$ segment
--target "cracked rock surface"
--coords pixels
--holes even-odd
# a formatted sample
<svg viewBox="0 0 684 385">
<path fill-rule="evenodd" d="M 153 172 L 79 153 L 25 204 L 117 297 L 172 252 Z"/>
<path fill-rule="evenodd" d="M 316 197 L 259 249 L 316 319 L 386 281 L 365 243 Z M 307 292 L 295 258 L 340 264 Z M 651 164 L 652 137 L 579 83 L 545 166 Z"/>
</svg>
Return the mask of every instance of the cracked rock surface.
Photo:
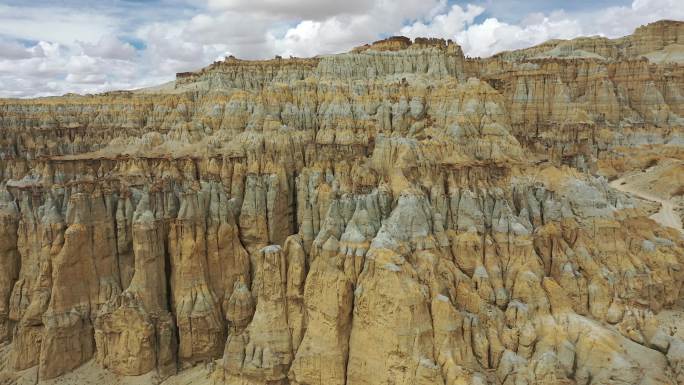
<svg viewBox="0 0 684 385">
<path fill-rule="evenodd" d="M 459 46 L 449 40 L 393 37 L 337 55 L 256 61 L 228 58 L 196 72 L 178 74 L 173 89 L 112 92 L 98 95 L 0 101 L 0 384 L 79 383 L 96 377 L 123 384 L 142 383 L 240 385 L 369 385 L 684 384 L 684 235 L 652 218 L 666 200 L 672 213 L 684 213 L 684 180 L 680 172 L 684 156 L 684 63 L 660 59 L 684 42 L 684 22 L 662 21 L 638 28 L 634 34 L 620 39 L 587 38 L 552 42 L 483 59 L 465 58 Z M 628 191 L 659 183 L 658 200 L 648 201 Z M 629 188 L 615 189 L 610 184 L 629 173 Z"/>
</svg>

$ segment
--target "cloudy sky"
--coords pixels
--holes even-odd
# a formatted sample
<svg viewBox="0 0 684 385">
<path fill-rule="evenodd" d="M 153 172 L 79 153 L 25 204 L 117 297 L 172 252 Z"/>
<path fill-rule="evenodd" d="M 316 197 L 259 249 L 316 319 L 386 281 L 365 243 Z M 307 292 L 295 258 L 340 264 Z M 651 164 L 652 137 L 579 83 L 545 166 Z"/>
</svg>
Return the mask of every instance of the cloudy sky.
<svg viewBox="0 0 684 385">
<path fill-rule="evenodd" d="M 664 18 L 684 20 L 684 0 L 580 0 L 568 1 L 546 0 L 473 0 L 469 1 L 433 0 L 0 0 L 0 97 L 27 97 L 135 88 L 159 84 L 173 79 L 175 73 L 200 68 L 217 59 L 231 54 L 243 58 L 268 58 L 277 55 L 311 56 L 317 54 L 341 52 L 358 45 L 392 35 L 445 37 L 457 40 L 468 56 L 487 56 L 502 50 L 525 47 L 553 38 L 569 38 L 582 35 L 624 36 L 640 25 Z"/>
</svg>

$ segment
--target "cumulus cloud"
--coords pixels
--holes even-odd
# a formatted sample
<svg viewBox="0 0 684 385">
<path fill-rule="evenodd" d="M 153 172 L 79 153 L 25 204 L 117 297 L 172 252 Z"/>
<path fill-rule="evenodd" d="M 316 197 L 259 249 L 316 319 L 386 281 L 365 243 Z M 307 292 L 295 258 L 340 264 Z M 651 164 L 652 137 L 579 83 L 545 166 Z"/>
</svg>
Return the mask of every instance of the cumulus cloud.
<svg viewBox="0 0 684 385">
<path fill-rule="evenodd" d="M 0 91 L 4 96 L 15 97 L 46 96 L 70 92 L 87 93 L 99 92 L 116 88 L 127 88 L 135 85 L 138 80 L 139 65 L 133 61 L 99 56 L 90 56 L 80 49 L 80 44 L 71 47 L 56 43 L 42 41 L 23 48 L 23 52 L 19 55 L 0 55 Z"/>
<path fill-rule="evenodd" d="M 0 4 L 0 35 L 26 40 L 58 42 L 64 44 L 73 44 L 76 40 L 92 42 L 96 42 L 103 36 L 112 34 L 122 27 L 123 21 L 116 19 L 113 15 L 109 15 L 86 8 L 76 9 L 63 8 L 50 5 L 41 7 L 28 5 L 14 6 Z"/>
<path fill-rule="evenodd" d="M 490 17 L 477 23 L 474 22 L 477 17 L 483 15 L 486 10 L 483 6 L 468 5 L 464 7 L 453 5 L 448 12 L 439 14 L 427 22 L 420 21 L 404 27 L 401 32 L 408 36 L 436 36 L 455 39 L 462 47 L 465 53 L 470 56 L 486 57 L 502 51 L 523 48 L 538 44 L 551 39 L 567 39 L 583 35 L 599 35 L 614 38 L 632 33 L 636 27 L 661 19 L 684 20 L 684 3 L 678 0 L 636 0 L 625 6 L 614 6 L 588 11 L 569 12 L 558 10 L 547 13 L 532 13 L 517 23 L 509 23 L 495 17 Z"/>
<path fill-rule="evenodd" d="M 355 15 L 336 15 L 321 21 L 307 20 L 301 21 L 295 26 L 289 29 L 280 37 L 275 34 L 269 34 L 269 41 L 273 51 L 280 54 L 300 56 L 309 56 L 319 53 L 329 53 L 347 50 L 361 44 L 375 40 L 384 35 L 399 33 L 402 27 L 408 22 L 433 18 L 446 8 L 446 2 L 437 0 L 376 0 L 368 2 L 372 5 L 366 13 Z"/>
<path fill-rule="evenodd" d="M 35 52 L 29 49 L 18 42 L 4 39 L 0 39 L 0 58 L 7 59 L 25 59 L 34 56 Z"/>
<path fill-rule="evenodd" d="M 632 33 L 634 29 L 641 25 L 654 21 L 662 19 L 679 20 L 684 20 L 684 2 L 677 0 L 635 0 L 628 6 L 619 6 L 609 7 L 599 12 L 592 18 L 586 14 L 582 15 L 581 21 L 585 31 L 590 34 L 597 34 L 612 37 L 617 37 Z"/>
<path fill-rule="evenodd" d="M 629 6 L 614 6 L 589 12 L 571 13 L 560 11 L 551 12 L 549 15 L 537 13 L 529 15 L 518 24 L 512 24 L 501 21 L 496 18 L 489 18 L 478 24 L 471 25 L 462 31 L 456 34 L 456 41 L 463 46 L 464 52 L 471 56 L 489 56 L 501 51 L 522 48 L 541 43 L 547 40 L 557 38 L 566 39 L 584 35 L 598 35 L 614 38 L 632 33 L 638 26 L 662 19 L 671 19 L 680 20 L 684 19 L 684 3 L 678 0 L 634 0 Z"/>
<path fill-rule="evenodd" d="M 579 21 L 565 18 L 563 13 L 559 12 L 550 16 L 534 15 L 520 25 L 513 25 L 500 21 L 495 18 L 488 18 L 481 23 L 472 25 L 456 34 L 455 39 L 462 47 L 465 53 L 470 56 L 485 57 L 502 51 L 528 47 L 541 43 L 550 39 L 561 38 L 571 38 L 582 34 L 582 28 Z"/>
<path fill-rule="evenodd" d="M 328 17 L 337 16 L 344 14 L 361 14 L 371 9 L 373 5 L 373 1 L 363 0 L 347 0 L 343 1 L 335 0 L 292 0 L 288 1 L 276 0 L 208 0 L 208 5 L 210 9 L 221 10 L 228 10 L 245 13 L 256 13 L 272 15 L 277 15 L 297 19 L 304 19 L 317 20 Z"/>
<path fill-rule="evenodd" d="M 98 92 L 114 89 L 127 89 L 158 84 L 173 79 L 176 72 L 195 70 L 227 55 L 256 59 L 279 55 L 308 56 L 345 51 L 362 44 L 393 35 L 442 37 L 458 41 L 468 56 L 488 56 L 500 51 L 526 47 L 554 38 L 570 38 L 580 35 L 622 36 L 631 33 L 637 26 L 661 19 L 684 19 L 684 2 L 677 0 L 610 0 L 611 6 L 584 2 L 584 6 L 558 1 L 533 1 L 516 15 L 511 15 L 511 10 L 522 9 L 511 0 L 477 0 L 457 4 L 450 0 L 188 0 L 121 1 L 96 3 L 83 0 L 65 0 L 55 7 L 54 2 L 39 0 L 28 2 L 9 0 L 0 9 L 0 96 L 23 97 L 62 94 L 68 92 Z"/>
<path fill-rule="evenodd" d="M 129 42 L 124 42 L 113 36 L 104 36 L 96 43 L 78 42 L 84 54 L 88 56 L 97 57 L 108 59 L 131 60 L 136 54 L 136 50 Z"/>
<path fill-rule="evenodd" d="M 485 11 L 485 8 L 476 5 L 468 4 L 465 9 L 457 5 L 452 5 L 448 12 L 435 14 L 429 21 L 417 21 L 412 24 L 406 26 L 401 29 L 401 34 L 413 38 L 417 37 L 430 36 L 454 37 L 468 25 L 473 24 L 475 19 Z"/>
</svg>

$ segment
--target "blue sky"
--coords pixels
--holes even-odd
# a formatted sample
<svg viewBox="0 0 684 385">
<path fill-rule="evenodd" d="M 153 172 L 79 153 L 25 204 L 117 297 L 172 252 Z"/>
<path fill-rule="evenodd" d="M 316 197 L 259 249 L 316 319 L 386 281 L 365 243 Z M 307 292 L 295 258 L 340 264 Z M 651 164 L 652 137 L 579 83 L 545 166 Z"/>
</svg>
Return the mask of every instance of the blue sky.
<svg viewBox="0 0 684 385">
<path fill-rule="evenodd" d="M 487 56 L 502 50 L 526 47 L 553 38 L 570 38 L 580 35 L 600 35 L 616 37 L 631 33 L 639 25 L 665 18 L 684 20 L 684 0 L 604 0 L 550 1 L 474 0 L 470 1 L 424 0 L 119 0 L 104 1 L 83 0 L 0 0 L 0 97 L 27 97 L 63 94 L 67 92 L 89 93 L 115 89 L 129 89 L 158 84 L 173 79 L 175 73 L 200 68 L 217 59 L 231 54 L 242 58 L 265 58 L 281 55 L 307 56 L 345 51 L 353 47 L 388 35 L 433 36 L 455 39 L 469 56 Z"/>
</svg>

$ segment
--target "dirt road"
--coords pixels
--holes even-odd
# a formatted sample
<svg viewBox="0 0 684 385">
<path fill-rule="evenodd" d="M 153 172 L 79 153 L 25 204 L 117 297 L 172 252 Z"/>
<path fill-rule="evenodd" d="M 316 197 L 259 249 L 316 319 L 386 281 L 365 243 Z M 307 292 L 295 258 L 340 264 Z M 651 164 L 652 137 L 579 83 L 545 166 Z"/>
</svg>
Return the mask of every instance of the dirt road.
<svg viewBox="0 0 684 385">
<path fill-rule="evenodd" d="M 628 184 L 623 184 L 625 178 L 620 178 L 611 182 L 610 186 L 623 192 L 631 194 L 643 199 L 659 203 L 661 206 L 658 212 L 649 217 L 664 226 L 671 227 L 677 229 L 681 232 L 684 233 L 681 219 L 675 210 L 675 205 L 669 200 L 662 199 L 634 188 Z"/>
</svg>

